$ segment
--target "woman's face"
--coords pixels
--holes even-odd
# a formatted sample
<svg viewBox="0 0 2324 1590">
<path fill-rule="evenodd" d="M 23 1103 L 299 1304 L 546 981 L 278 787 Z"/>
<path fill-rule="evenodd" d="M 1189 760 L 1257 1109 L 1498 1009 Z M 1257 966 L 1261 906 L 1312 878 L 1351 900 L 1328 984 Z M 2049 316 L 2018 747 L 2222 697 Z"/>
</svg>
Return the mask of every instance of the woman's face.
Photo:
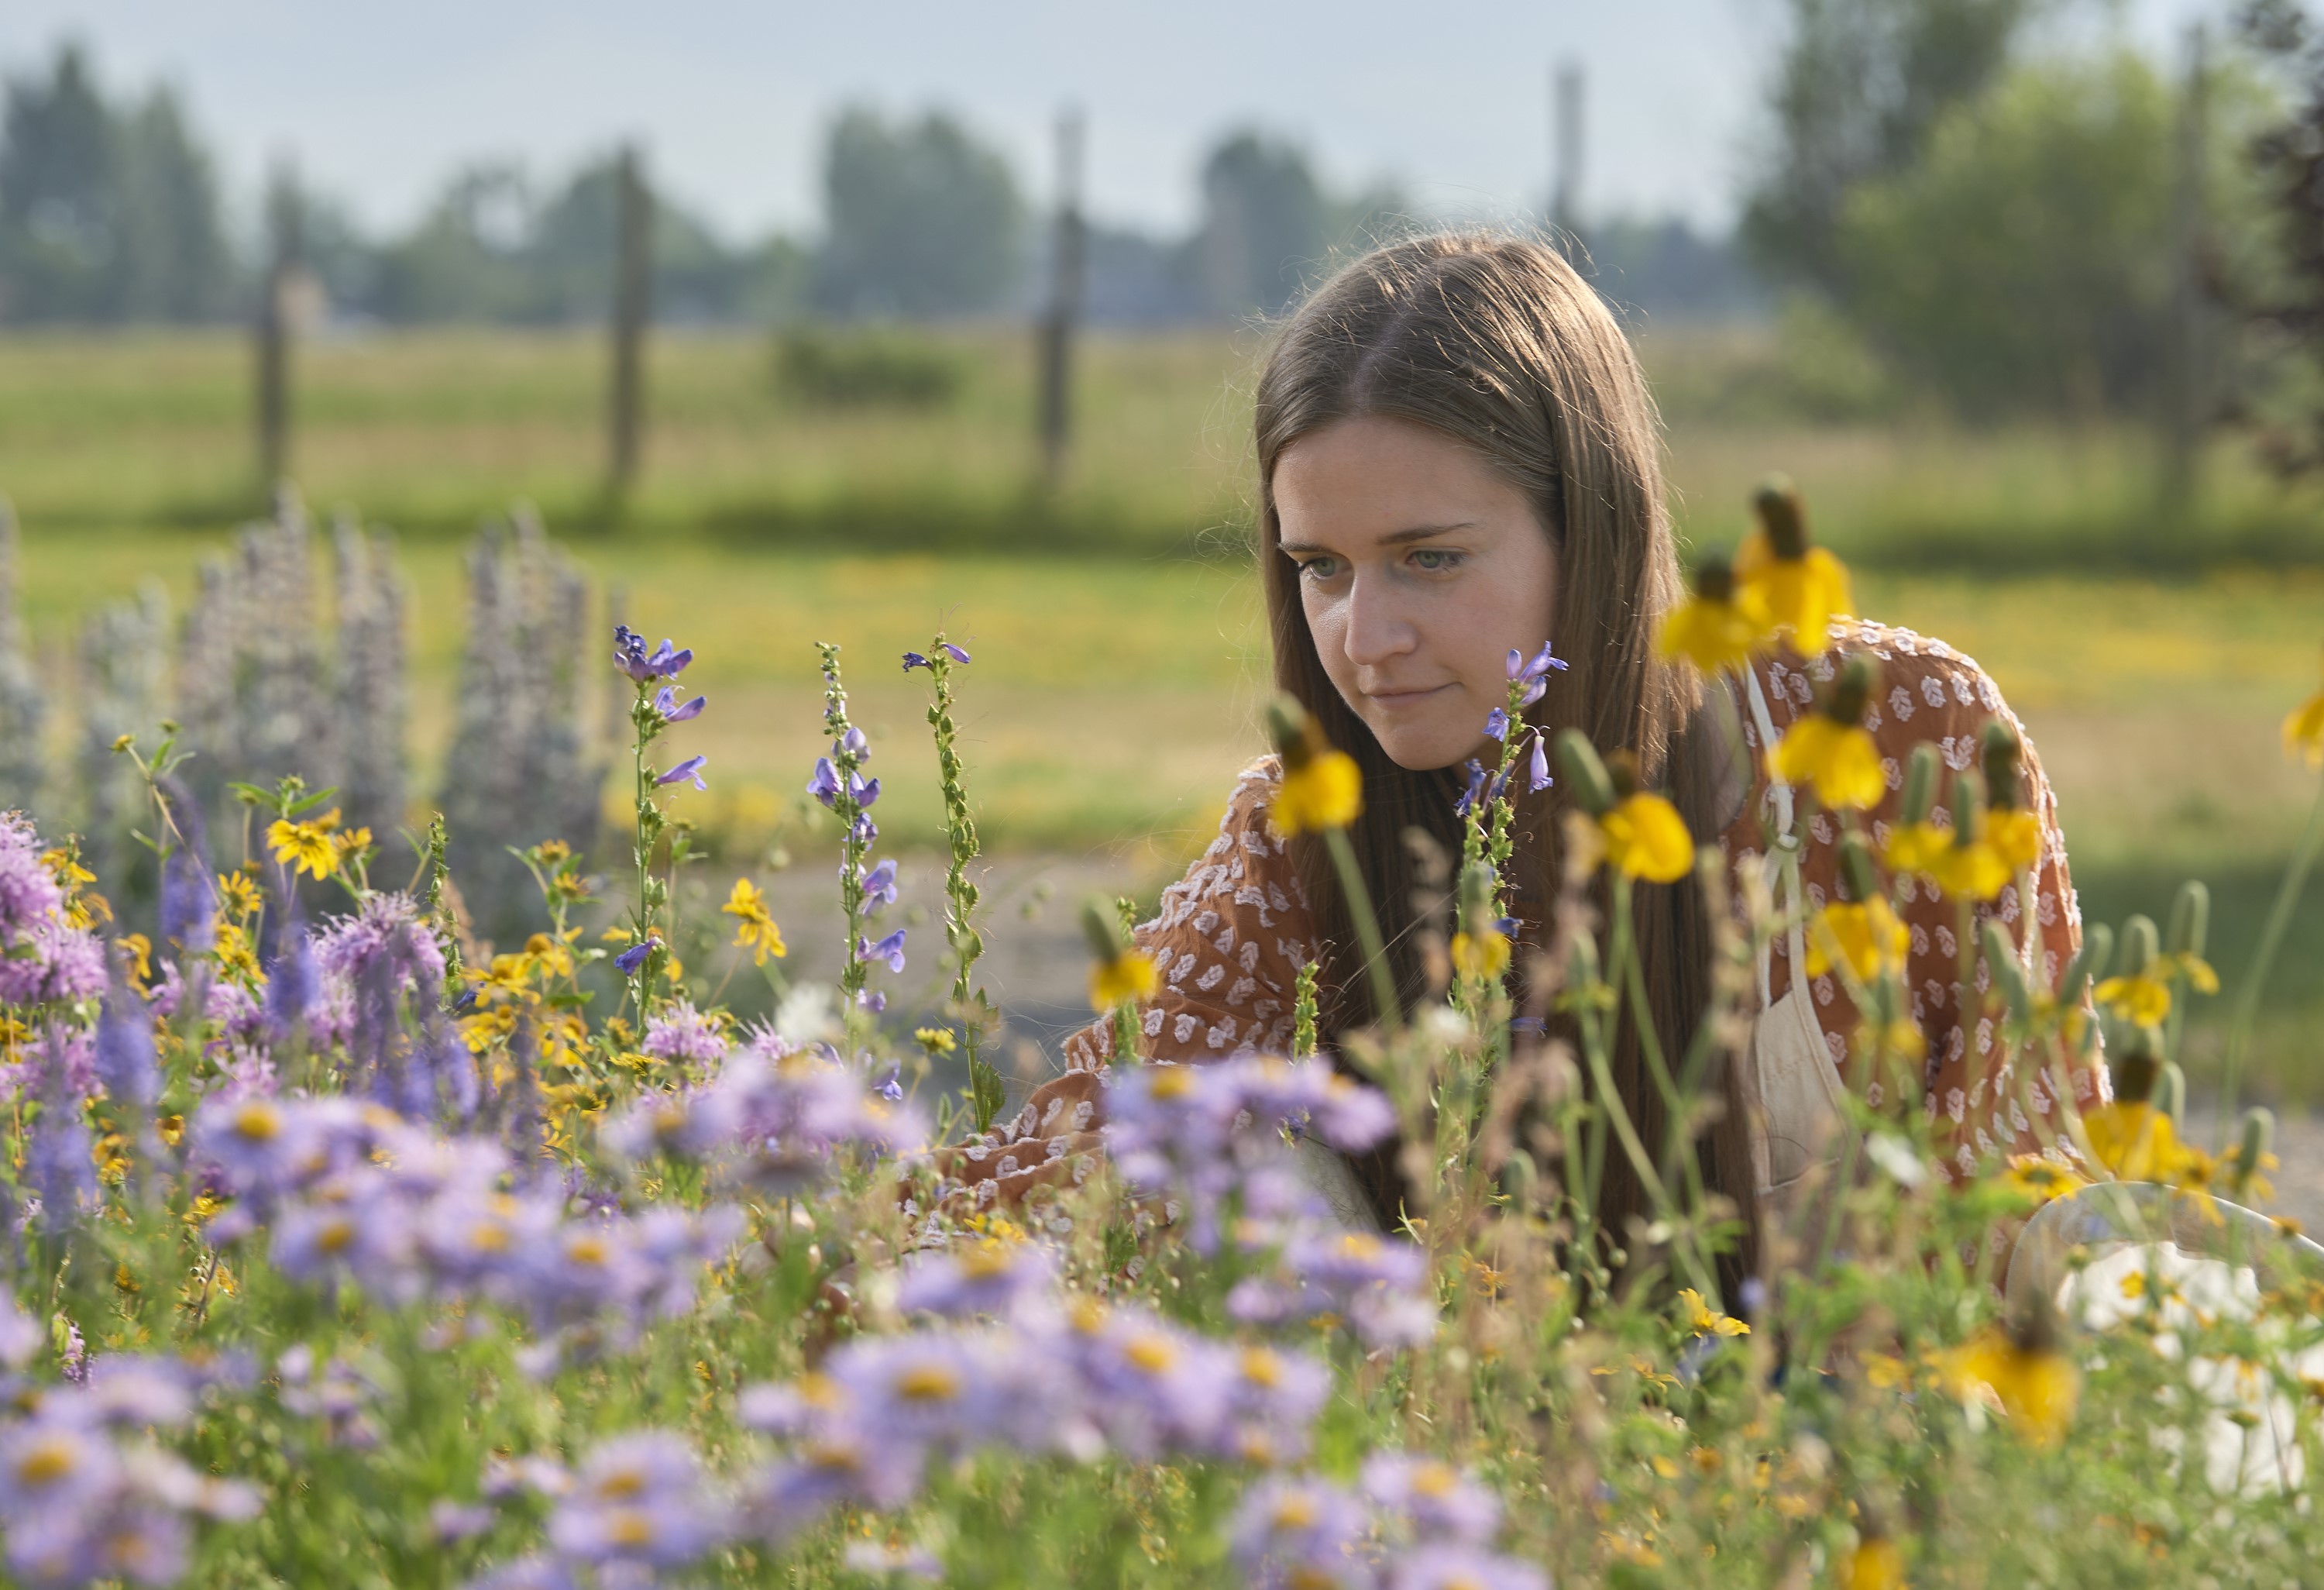
<svg viewBox="0 0 2324 1590">
<path fill-rule="evenodd" d="M 1296 440 L 1278 456 L 1272 481 L 1283 554 L 1294 560 L 1303 606 L 1323 666 L 1335 687 L 1397 764 L 1414 771 L 1448 767 L 1478 753 L 1488 716 L 1506 704 L 1507 655 L 1513 647 L 1529 658 L 1548 641 L 1556 570 L 1551 539 L 1523 494 L 1464 445 L 1429 427 L 1390 418 L 1361 417 L 1339 421 Z"/>
</svg>

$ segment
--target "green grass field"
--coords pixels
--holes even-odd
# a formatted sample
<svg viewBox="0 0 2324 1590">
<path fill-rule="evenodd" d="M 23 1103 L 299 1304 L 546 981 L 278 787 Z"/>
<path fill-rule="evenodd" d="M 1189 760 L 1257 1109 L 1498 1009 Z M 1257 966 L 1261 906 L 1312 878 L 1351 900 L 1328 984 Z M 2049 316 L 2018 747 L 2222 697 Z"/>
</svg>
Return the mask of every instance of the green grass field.
<svg viewBox="0 0 2324 1590">
<path fill-rule="evenodd" d="M 1236 768 L 1255 751 L 1268 660 L 1251 569 L 1233 534 L 1247 493 L 1240 384 L 1256 342 L 1222 337 L 1107 338 L 1092 350 L 1075 470 L 1046 506 L 1029 490 L 1028 357 L 1019 338 L 963 337 L 982 357 L 958 407 L 943 413 L 807 414 L 770 390 L 768 350 L 756 341 L 668 338 L 656 350 L 651 466 L 627 522 L 593 517 L 599 350 L 580 337 L 451 334 L 327 343 L 303 353 L 300 478 L 318 509 L 345 502 L 400 530 L 415 596 L 415 753 L 427 785 L 447 730 L 462 625 L 464 532 L 495 504 L 528 495 L 639 627 L 694 644 L 712 709 L 682 743 L 710 756 L 715 790 L 701 812 L 715 826 L 761 831 L 791 806 L 819 741 L 813 641 L 841 641 L 889 782 L 882 823 L 906 843 L 927 840 L 938 817 L 918 686 L 894 662 L 942 624 L 977 654 L 966 683 L 965 740 L 990 839 L 1004 847 L 1110 855 L 1156 877 L 1205 838 Z M 2316 682 L 2324 576 L 2306 557 L 2261 567 L 2224 557 L 2259 527 L 2317 517 L 2220 452 L 2218 517 L 2152 573 L 2135 572 L 2151 452 L 2136 431 L 1978 436 L 1902 426 L 1814 427 L 1747 405 L 1750 350 L 1646 342 L 1647 360 L 1668 374 L 1671 479 L 1682 525 L 1704 540 L 1735 534 L 1749 485 L 1773 467 L 1801 480 L 1825 535 L 1857 562 L 1865 611 L 1946 638 L 1986 664 L 2029 722 L 2060 791 L 2085 902 L 2096 916 L 2163 911 L 2181 876 L 2203 874 L 2218 889 L 2222 969 L 2239 965 L 2316 782 L 2280 756 L 2275 723 Z M 242 346 L 217 336 L 0 339 L 0 480 L 24 523 L 24 602 L 44 671 L 69 693 L 70 637 L 88 607 L 157 578 L 179 598 L 249 501 Z M 2269 1073 L 2279 1092 L 2324 1095 L 2314 968 L 2324 957 L 2324 905 L 2305 911 L 2276 989 Z M 2216 1023 L 2201 1022 L 2195 1050 L 2216 1050 Z M 1714 423 L 1720 401 L 1754 421 Z"/>
</svg>

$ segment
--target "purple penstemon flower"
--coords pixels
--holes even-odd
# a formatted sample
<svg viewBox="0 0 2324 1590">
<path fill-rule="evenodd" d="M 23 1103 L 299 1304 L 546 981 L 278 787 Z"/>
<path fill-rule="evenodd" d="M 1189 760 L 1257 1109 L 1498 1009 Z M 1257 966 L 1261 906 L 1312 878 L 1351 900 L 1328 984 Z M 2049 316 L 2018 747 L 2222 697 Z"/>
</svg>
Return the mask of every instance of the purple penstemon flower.
<svg viewBox="0 0 2324 1590">
<path fill-rule="evenodd" d="M 905 944 L 907 929 L 898 929 L 879 940 L 859 939 L 858 958 L 867 961 L 885 961 L 892 972 L 900 973 L 906 968 Z"/>
<path fill-rule="evenodd" d="M 866 780 L 859 774 L 850 776 L 849 793 L 860 809 L 868 809 L 877 802 L 881 792 L 880 781 L 877 777 Z"/>
<path fill-rule="evenodd" d="M 869 760 L 871 753 L 868 739 L 860 726 L 851 726 L 835 748 L 835 755 L 853 756 L 858 763 Z"/>
<path fill-rule="evenodd" d="M 628 629 L 626 625 L 616 624 L 614 660 L 618 669 L 635 681 L 641 682 L 674 677 L 690 664 L 695 656 L 691 649 L 677 650 L 669 639 L 665 638 L 659 649 L 650 653 L 642 636 Z"/>
<path fill-rule="evenodd" d="M 649 956 L 662 944 L 657 936 L 650 935 L 614 957 L 614 966 L 625 976 L 635 975 Z"/>
<path fill-rule="evenodd" d="M 1497 741 L 1505 741 L 1509 728 L 1509 718 L 1506 708 L 1496 707 L 1489 715 L 1483 730 L 1487 736 Z"/>
<path fill-rule="evenodd" d="M 807 788 L 826 809 L 833 808 L 842 789 L 840 778 L 831 760 L 826 757 L 819 757 Z"/>
<path fill-rule="evenodd" d="M 902 667 L 904 671 L 908 672 L 917 668 L 933 668 L 930 660 L 918 652 L 908 651 L 902 654 Z"/>
<path fill-rule="evenodd" d="M 1550 772 L 1545 736 L 1537 727 L 1534 735 L 1528 770 L 1528 790 L 1537 793 L 1550 787 L 1554 781 Z"/>
<path fill-rule="evenodd" d="M 682 705 L 678 704 L 674 688 L 666 686 L 657 694 L 654 708 L 667 726 L 688 721 L 698 716 L 706 706 L 706 696 L 697 696 Z"/>
<path fill-rule="evenodd" d="M 1489 775 L 1482 763 L 1472 758 L 1463 765 L 1467 786 L 1455 805 L 1456 815 L 1466 816 L 1477 805 L 1483 794 Z"/>
<path fill-rule="evenodd" d="M 689 780 L 698 790 L 706 790 L 706 785 L 700 773 L 706 762 L 706 756 L 698 754 L 682 761 L 654 780 L 658 788 Z"/>
<path fill-rule="evenodd" d="M 1552 670 L 1563 671 L 1569 667 L 1566 661 L 1554 656 L 1547 642 L 1529 659 L 1514 647 L 1508 654 L 1507 671 L 1509 680 L 1522 683 L 1521 705 L 1529 706 L 1540 699 L 1545 692 L 1547 676 Z"/>
<path fill-rule="evenodd" d="M 894 903 L 899 897 L 897 883 L 897 863 L 892 859 L 887 859 L 881 862 L 863 876 L 862 886 L 865 914 L 874 914 L 884 906 Z"/>
</svg>

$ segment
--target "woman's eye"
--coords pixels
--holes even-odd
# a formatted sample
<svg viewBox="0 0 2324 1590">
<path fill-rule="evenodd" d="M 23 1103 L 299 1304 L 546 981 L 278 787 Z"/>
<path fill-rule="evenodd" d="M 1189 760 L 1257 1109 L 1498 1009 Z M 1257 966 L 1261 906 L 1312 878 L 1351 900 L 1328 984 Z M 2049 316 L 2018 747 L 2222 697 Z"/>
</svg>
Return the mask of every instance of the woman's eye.
<svg viewBox="0 0 2324 1590">
<path fill-rule="evenodd" d="M 1462 559 L 1462 553 L 1449 550 L 1423 548 L 1415 550 L 1411 557 L 1414 565 L 1424 571 L 1434 572 L 1445 571 L 1458 567 Z"/>
<path fill-rule="evenodd" d="M 1303 578 L 1317 581 L 1326 580 L 1335 576 L 1339 570 L 1339 559 L 1328 557 L 1319 557 L 1307 559 L 1299 564 L 1299 569 Z"/>
</svg>

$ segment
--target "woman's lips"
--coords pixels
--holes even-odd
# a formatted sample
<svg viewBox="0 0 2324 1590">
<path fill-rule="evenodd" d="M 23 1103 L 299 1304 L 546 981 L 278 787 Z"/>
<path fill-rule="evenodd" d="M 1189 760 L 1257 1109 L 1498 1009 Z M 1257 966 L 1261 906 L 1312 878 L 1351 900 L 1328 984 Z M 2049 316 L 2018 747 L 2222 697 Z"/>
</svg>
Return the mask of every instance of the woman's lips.
<svg viewBox="0 0 2324 1590">
<path fill-rule="evenodd" d="M 1367 698 L 1389 710 L 1406 709 L 1434 699 L 1455 688 L 1452 683 L 1435 687 L 1395 690 L 1366 691 Z"/>
</svg>

